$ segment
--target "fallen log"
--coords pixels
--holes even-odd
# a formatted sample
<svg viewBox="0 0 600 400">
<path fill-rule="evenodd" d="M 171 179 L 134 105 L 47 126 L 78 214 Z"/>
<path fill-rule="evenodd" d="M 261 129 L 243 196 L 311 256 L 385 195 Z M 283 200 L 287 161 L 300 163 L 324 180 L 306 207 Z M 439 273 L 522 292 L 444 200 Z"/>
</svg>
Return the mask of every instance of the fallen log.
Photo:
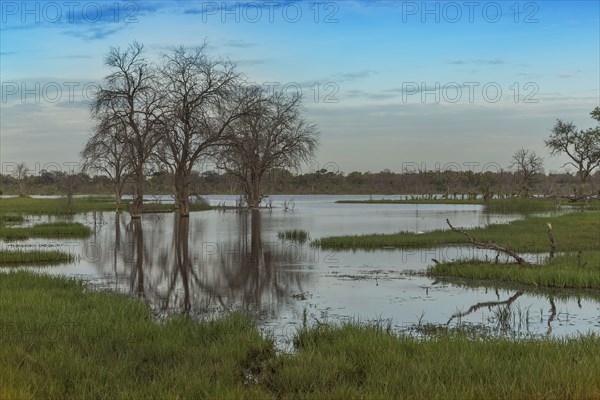
<svg viewBox="0 0 600 400">
<path fill-rule="evenodd" d="M 451 230 L 455 232 L 460 233 L 466 236 L 472 244 L 478 248 L 482 249 L 486 249 L 495 250 L 507 254 L 513 258 L 519 264 L 523 266 L 530 264 L 514 251 L 508 247 L 502 247 L 495 243 L 491 242 L 483 242 L 479 241 L 467 232 L 458 229 L 453 226 L 447 218 L 446 221 Z"/>
</svg>

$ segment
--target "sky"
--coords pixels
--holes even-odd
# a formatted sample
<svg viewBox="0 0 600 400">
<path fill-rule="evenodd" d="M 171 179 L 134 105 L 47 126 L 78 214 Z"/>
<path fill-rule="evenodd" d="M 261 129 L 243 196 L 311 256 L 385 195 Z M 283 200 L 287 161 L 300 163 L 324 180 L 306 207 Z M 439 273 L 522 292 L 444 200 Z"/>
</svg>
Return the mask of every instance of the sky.
<svg viewBox="0 0 600 400">
<path fill-rule="evenodd" d="M 0 159 L 3 173 L 10 173 L 17 162 L 25 162 L 34 174 L 43 169 L 68 171 L 78 167 L 80 151 L 93 127 L 87 102 L 94 87 L 109 73 L 103 58 L 112 46 L 124 48 L 134 41 L 143 42 L 149 59 L 158 61 L 161 54 L 179 46 L 196 46 L 206 41 L 208 55 L 230 59 L 249 80 L 273 90 L 302 91 L 306 118 L 319 126 L 321 143 L 313 163 L 302 168 L 304 172 L 323 168 L 333 172 L 434 169 L 486 171 L 510 168 L 512 154 L 522 147 L 543 156 L 546 172 L 562 171 L 565 157 L 551 157 L 543 144 L 557 118 L 574 122 L 580 129 L 594 126 L 589 113 L 600 104 L 600 1 L 308 1 L 233 2 L 213 1 L 0 1 Z M 197 169 L 211 168 L 209 163 Z"/>
</svg>

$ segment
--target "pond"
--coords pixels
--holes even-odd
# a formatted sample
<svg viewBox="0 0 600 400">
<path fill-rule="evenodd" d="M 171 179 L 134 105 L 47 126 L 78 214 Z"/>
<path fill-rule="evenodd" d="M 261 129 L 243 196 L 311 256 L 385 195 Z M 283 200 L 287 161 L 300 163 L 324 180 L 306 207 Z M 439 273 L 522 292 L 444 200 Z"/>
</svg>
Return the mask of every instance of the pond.
<svg viewBox="0 0 600 400">
<path fill-rule="evenodd" d="M 262 210 L 255 214 L 230 210 L 192 213 L 189 219 L 180 219 L 174 214 L 145 214 L 140 221 L 131 221 L 128 214 L 98 213 L 94 221 L 92 213 L 80 214 L 67 218 L 95 228 L 94 234 L 85 240 L 33 240 L 3 244 L 7 247 L 33 247 L 54 248 L 75 253 L 78 259 L 72 264 L 42 268 L 22 267 L 46 273 L 83 278 L 99 289 L 139 296 L 149 303 L 158 316 L 182 312 L 198 317 L 212 317 L 230 310 L 246 310 L 256 316 L 261 326 L 271 332 L 284 347 L 305 319 L 310 323 L 335 322 L 340 320 L 383 321 L 398 330 L 421 334 L 437 326 L 468 327 L 491 334 L 518 337 L 570 336 L 590 332 L 600 333 L 600 292 L 534 291 L 516 287 L 467 284 L 456 281 L 435 281 L 424 274 L 432 259 L 495 256 L 463 245 L 418 250 L 386 249 L 371 251 L 325 251 L 310 246 L 278 239 L 277 232 L 290 229 L 304 229 L 314 239 L 330 235 L 405 231 L 418 232 L 446 228 L 445 219 L 449 218 L 455 226 L 467 227 L 509 222 L 520 216 L 486 213 L 480 205 L 336 204 L 335 200 L 346 198 L 361 199 L 369 196 L 273 196 L 273 210 Z M 211 205 L 235 203 L 235 196 L 206 196 Z M 283 202 L 293 201 L 293 210 L 284 211 Z M 37 223 L 49 217 L 31 217 Z"/>
</svg>

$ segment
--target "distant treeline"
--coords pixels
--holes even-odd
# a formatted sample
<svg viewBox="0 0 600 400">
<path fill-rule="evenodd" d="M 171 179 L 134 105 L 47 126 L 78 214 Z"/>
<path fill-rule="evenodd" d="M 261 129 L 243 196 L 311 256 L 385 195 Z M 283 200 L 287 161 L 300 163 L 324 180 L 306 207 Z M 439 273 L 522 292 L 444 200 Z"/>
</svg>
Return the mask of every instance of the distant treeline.
<svg viewBox="0 0 600 400">
<path fill-rule="evenodd" d="M 437 194 L 466 198 L 477 195 L 492 195 L 525 197 L 534 195 L 561 196 L 572 195 L 579 183 L 578 177 L 570 173 L 535 174 L 530 189 L 525 185 L 519 172 L 506 171 L 477 173 L 472 171 L 429 171 L 398 173 L 387 170 L 379 172 L 361 172 L 355 171 L 350 173 L 334 172 L 324 169 L 298 175 L 284 169 L 270 170 L 263 183 L 265 195 L 276 194 Z M 101 175 L 91 176 L 84 173 L 70 175 L 63 172 L 42 171 L 38 174 L 26 176 L 24 184 L 28 194 L 114 194 L 114 184 L 106 177 Z M 191 176 L 190 194 L 240 194 L 241 190 L 235 178 L 227 172 L 209 171 L 201 172 L 194 171 Z M 172 186 L 172 176 L 166 172 L 155 172 L 147 177 L 147 193 L 154 194 L 170 193 Z M 19 181 L 11 175 L 0 175 L 1 190 L 6 194 L 19 194 Z M 598 195 L 600 190 L 600 170 L 591 177 L 586 192 L 593 195 Z M 133 189 L 126 184 L 124 194 L 131 194 Z"/>
</svg>

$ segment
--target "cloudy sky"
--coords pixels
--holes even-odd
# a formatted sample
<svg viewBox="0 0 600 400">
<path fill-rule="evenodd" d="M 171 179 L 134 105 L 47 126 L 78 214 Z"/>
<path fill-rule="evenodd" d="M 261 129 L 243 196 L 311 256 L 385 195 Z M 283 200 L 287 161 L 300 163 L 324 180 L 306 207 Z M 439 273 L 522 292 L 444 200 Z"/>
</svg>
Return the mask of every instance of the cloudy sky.
<svg viewBox="0 0 600 400">
<path fill-rule="evenodd" d="M 134 40 L 144 43 L 149 58 L 157 59 L 163 51 L 178 45 L 195 46 L 207 40 L 210 54 L 231 59 L 250 80 L 278 89 L 302 90 L 307 117 L 317 123 L 321 132 L 321 144 L 313 168 L 348 171 L 404 170 L 418 165 L 422 168 L 484 169 L 507 168 L 512 154 L 521 147 L 534 150 L 545 158 L 546 170 L 558 170 L 566 160 L 549 156 L 542 142 L 557 118 L 574 121 L 581 129 L 593 126 L 589 113 L 599 103 L 600 13 L 598 1 L 447 1 L 437 2 L 385 1 L 256 2 L 188 1 L 1 1 L 0 68 L 2 86 L 0 155 L 5 174 L 17 162 L 27 162 L 32 170 L 61 167 L 67 169 L 79 161 L 78 154 L 92 126 L 86 101 L 88 90 L 108 73 L 102 61 L 110 47 L 125 47 Z"/>
</svg>

